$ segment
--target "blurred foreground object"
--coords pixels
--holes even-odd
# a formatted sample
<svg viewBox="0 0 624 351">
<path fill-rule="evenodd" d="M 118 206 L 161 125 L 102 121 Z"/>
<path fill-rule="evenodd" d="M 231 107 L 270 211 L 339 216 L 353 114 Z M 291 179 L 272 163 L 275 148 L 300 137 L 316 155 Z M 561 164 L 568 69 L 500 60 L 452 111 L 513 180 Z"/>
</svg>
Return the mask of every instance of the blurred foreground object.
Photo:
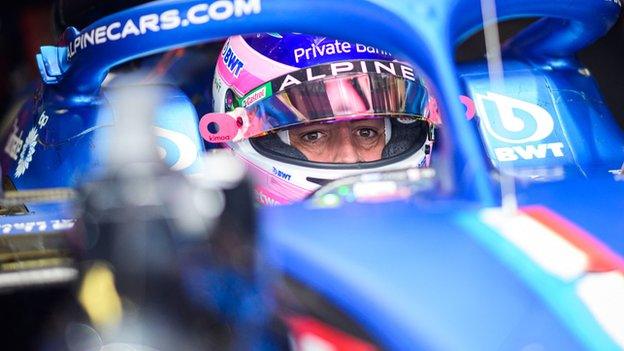
<svg viewBox="0 0 624 351">
<path fill-rule="evenodd" d="M 222 304 L 233 305 L 241 294 L 224 292 L 231 301 L 217 301 L 212 311 L 197 308 L 187 296 L 183 273 L 205 257 L 214 265 L 213 275 L 219 275 L 222 271 L 233 272 L 251 281 L 242 283 L 252 287 L 255 235 L 254 218 L 250 191 L 241 168 L 230 155 L 207 155 L 206 162 L 212 168 L 206 170 L 212 182 L 199 177 L 193 182 L 181 174 L 169 170 L 158 157 L 151 121 L 153 107 L 158 98 L 158 87 L 127 84 L 115 91 L 117 105 L 113 106 L 116 116 L 114 138 L 105 171 L 99 179 L 85 184 L 79 190 L 81 201 L 78 208 L 83 210 L 76 235 L 82 240 L 81 277 L 78 298 L 91 323 L 69 324 L 74 332 L 65 336 L 68 347 L 81 349 L 87 346 L 97 349 L 108 344 L 124 343 L 138 347 L 162 350 L 187 350 L 206 349 L 208 345 L 221 349 L 230 342 L 231 333 L 222 314 Z M 237 288 L 225 286 L 219 289 Z M 218 251 L 219 257 L 212 257 Z"/>
</svg>

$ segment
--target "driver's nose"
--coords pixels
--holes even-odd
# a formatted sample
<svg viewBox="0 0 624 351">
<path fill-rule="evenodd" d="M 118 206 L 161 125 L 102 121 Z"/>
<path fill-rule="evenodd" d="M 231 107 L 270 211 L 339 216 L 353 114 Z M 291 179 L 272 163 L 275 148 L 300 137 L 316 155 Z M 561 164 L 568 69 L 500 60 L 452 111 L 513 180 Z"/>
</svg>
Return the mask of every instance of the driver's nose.
<svg viewBox="0 0 624 351">
<path fill-rule="evenodd" d="M 334 151 L 333 163 L 356 163 L 360 161 L 357 147 L 350 136 L 350 132 L 348 128 L 341 128 L 341 134 L 339 139 L 339 143 L 336 147 Z"/>
</svg>

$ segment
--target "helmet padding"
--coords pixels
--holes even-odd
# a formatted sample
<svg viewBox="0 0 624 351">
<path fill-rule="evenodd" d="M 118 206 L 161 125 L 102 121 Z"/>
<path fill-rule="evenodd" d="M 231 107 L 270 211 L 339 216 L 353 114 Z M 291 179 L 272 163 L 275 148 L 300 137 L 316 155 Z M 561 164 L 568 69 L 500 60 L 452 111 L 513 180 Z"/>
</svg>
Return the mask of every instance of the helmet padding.
<svg viewBox="0 0 624 351">
<path fill-rule="evenodd" d="M 384 159 L 399 155 L 408 150 L 413 149 L 414 144 L 418 143 L 420 147 L 425 142 L 428 130 L 427 127 L 428 123 L 421 121 L 417 121 L 407 124 L 401 122 L 395 118 L 389 118 L 391 123 L 392 135 L 390 139 L 382 151 L 381 158 Z"/>
</svg>

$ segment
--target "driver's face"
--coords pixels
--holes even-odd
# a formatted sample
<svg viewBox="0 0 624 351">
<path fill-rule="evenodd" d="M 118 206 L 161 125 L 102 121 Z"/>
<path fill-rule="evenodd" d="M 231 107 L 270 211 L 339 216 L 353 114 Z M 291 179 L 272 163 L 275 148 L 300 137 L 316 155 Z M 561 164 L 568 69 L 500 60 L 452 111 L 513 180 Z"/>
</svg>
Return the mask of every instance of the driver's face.
<svg viewBox="0 0 624 351">
<path fill-rule="evenodd" d="M 381 154 L 385 144 L 385 128 L 384 119 L 375 119 L 348 121 L 326 124 L 318 123 L 292 128 L 289 132 L 290 144 L 303 153 L 310 161 L 336 163 L 351 163 L 377 161 L 381 158 Z"/>
</svg>

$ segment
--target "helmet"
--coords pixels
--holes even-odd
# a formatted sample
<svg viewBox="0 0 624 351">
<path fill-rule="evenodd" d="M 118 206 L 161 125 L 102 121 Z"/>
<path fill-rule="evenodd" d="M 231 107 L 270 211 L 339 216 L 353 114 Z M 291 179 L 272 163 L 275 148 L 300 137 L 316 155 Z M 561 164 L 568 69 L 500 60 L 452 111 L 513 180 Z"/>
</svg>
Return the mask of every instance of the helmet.
<svg viewBox="0 0 624 351">
<path fill-rule="evenodd" d="M 234 36 L 227 40 L 218 58 L 213 85 L 213 102 L 215 113 L 205 115 L 200 122 L 200 130 L 207 142 L 224 142 L 246 163 L 255 182 L 258 201 L 263 204 L 283 204 L 303 199 L 322 185 L 335 179 L 364 172 L 428 166 L 433 140 L 433 126 L 428 119 L 429 94 L 424 82 L 408 64 L 396 60 L 387 52 L 370 46 L 317 36 L 294 33 L 264 33 L 247 36 Z M 381 159 L 369 162 L 345 163 L 317 162 L 309 160 L 301 151 L 291 145 L 288 131 L 295 127 L 312 123 L 333 123 L 373 118 L 382 119 L 385 133 Z"/>
</svg>

